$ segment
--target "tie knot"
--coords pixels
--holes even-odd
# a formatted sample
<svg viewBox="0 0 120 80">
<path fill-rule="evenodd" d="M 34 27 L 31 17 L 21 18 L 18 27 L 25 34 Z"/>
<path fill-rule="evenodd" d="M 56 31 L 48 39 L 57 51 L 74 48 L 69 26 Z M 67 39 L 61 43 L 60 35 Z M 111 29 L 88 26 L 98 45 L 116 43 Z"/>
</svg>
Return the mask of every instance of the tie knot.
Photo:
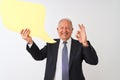
<svg viewBox="0 0 120 80">
<path fill-rule="evenodd" d="M 63 44 L 67 44 L 67 41 L 64 41 Z"/>
</svg>

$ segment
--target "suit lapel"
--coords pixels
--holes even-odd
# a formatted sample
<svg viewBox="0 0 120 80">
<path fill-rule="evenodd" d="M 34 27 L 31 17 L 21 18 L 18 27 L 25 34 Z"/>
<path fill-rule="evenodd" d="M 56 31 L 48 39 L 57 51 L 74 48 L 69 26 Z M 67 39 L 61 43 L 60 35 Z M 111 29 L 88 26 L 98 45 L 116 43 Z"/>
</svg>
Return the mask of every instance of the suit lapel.
<svg viewBox="0 0 120 80">
<path fill-rule="evenodd" d="M 52 44 L 51 50 L 51 54 L 52 52 L 53 54 L 51 57 L 52 62 L 53 61 L 51 65 L 54 67 L 52 68 L 51 69 L 52 72 L 49 73 L 53 76 L 51 77 L 54 77 L 56 69 L 56 64 L 57 60 L 58 50 L 60 40 L 57 39 L 55 44 Z M 50 80 L 51 80 L 51 79 L 50 78 Z"/>
<path fill-rule="evenodd" d="M 54 44 L 54 51 L 53 52 L 56 60 L 54 61 L 57 61 L 58 49 L 60 40 L 55 40 L 58 42 Z"/>
<path fill-rule="evenodd" d="M 51 55 L 55 58 L 53 58 L 54 60 L 52 61 L 55 61 L 55 66 L 56 64 L 58 52 L 58 49 L 60 40 L 59 39 L 55 40 L 57 41 L 53 46 L 53 50 L 52 48 L 53 52 L 52 50 L 53 55 Z"/>
<path fill-rule="evenodd" d="M 70 55 L 69 68 L 70 69 L 72 63 L 75 55 L 76 53 L 76 51 L 77 47 L 76 49 L 77 44 L 76 44 L 75 40 L 72 39 L 71 48 Z"/>
</svg>

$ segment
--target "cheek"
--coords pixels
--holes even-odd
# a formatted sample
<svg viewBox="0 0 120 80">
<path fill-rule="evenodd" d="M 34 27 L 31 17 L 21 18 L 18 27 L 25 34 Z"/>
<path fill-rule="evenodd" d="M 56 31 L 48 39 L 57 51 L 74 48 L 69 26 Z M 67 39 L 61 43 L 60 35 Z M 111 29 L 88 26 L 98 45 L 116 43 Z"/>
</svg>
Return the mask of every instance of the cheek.
<svg viewBox="0 0 120 80">
<path fill-rule="evenodd" d="M 70 34 L 72 33 L 72 30 L 70 30 L 66 31 Z"/>
<path fill-rule="evenodd" d="M 62 33 L 62 31 L 61 30 L 57 30 L 58 34 L 61 35 Z"/>
<path fill-rule="evenodd" d="M 58 32 L 61 33 L 64 31 L 60 29 L 59 28 Z"/>
</svg>

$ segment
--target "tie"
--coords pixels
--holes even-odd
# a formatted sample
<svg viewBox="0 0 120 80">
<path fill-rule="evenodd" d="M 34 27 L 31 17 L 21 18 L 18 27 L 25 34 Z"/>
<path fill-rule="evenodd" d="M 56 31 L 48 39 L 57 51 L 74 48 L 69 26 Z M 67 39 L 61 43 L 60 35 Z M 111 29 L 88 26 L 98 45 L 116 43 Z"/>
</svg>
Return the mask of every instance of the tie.
<svg viewBox="0 0 120 80">
<path fill-rule="evenodd" d="M 68 59 L 68 53 L 66 43 L 68 42 L 63 42 L 64 46 L 62 52 L 62 80 L 69 80 L 69 72 Z"/>
</svg>

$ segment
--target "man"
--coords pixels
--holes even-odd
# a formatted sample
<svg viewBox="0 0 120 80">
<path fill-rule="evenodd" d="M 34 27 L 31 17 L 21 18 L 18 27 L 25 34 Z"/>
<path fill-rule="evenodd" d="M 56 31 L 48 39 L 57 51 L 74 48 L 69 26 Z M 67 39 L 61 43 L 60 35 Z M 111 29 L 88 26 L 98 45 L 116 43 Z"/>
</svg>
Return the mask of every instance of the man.
<svg viewBox="0 0 120 80">
<path fill-rule="evenodd" d="M 21 34 L 22 38 L 28 42 L 27 47 L 28 52 L 30 53 L 35 60 L 42 60 L 46 58 L 47 58 L 46 64 L 46 68 L 44 80 L 85 80 L 82 69 L 82 61 L 85 60 L 87 64 L 96 65 L 98 62 L 98 58 L 96 53 L 94 49 L 90 43 L 87 39 L 85 28 L 83 24 L 78 26 L 80 27 L 80 29 L 77 33 L 76 36 L 78 40 L 74 40 L 71 36 L 73 29 L 71 20 L 64 18 L 65 19 L 61 19 L 58 24 L 57 31 L 60 38 L 61 39 L 55 39 L 56 41 L 56 43 L 50 44 L 52 43 L 47 43 L 44 48 L 40 49 L 38 47 L 32 39 L 30 35 L 30 31 L 29 29 L 21 30 Z M 65 55 L 62 53 L 67 53 L 67 54 L 66 58 Z M 65 57 L 66 59 L 62 59 Z M 65 47 L 66 45 L 66 49 Z M 64 51 L 63 49 L 64 47 Z"/>
</svg>

